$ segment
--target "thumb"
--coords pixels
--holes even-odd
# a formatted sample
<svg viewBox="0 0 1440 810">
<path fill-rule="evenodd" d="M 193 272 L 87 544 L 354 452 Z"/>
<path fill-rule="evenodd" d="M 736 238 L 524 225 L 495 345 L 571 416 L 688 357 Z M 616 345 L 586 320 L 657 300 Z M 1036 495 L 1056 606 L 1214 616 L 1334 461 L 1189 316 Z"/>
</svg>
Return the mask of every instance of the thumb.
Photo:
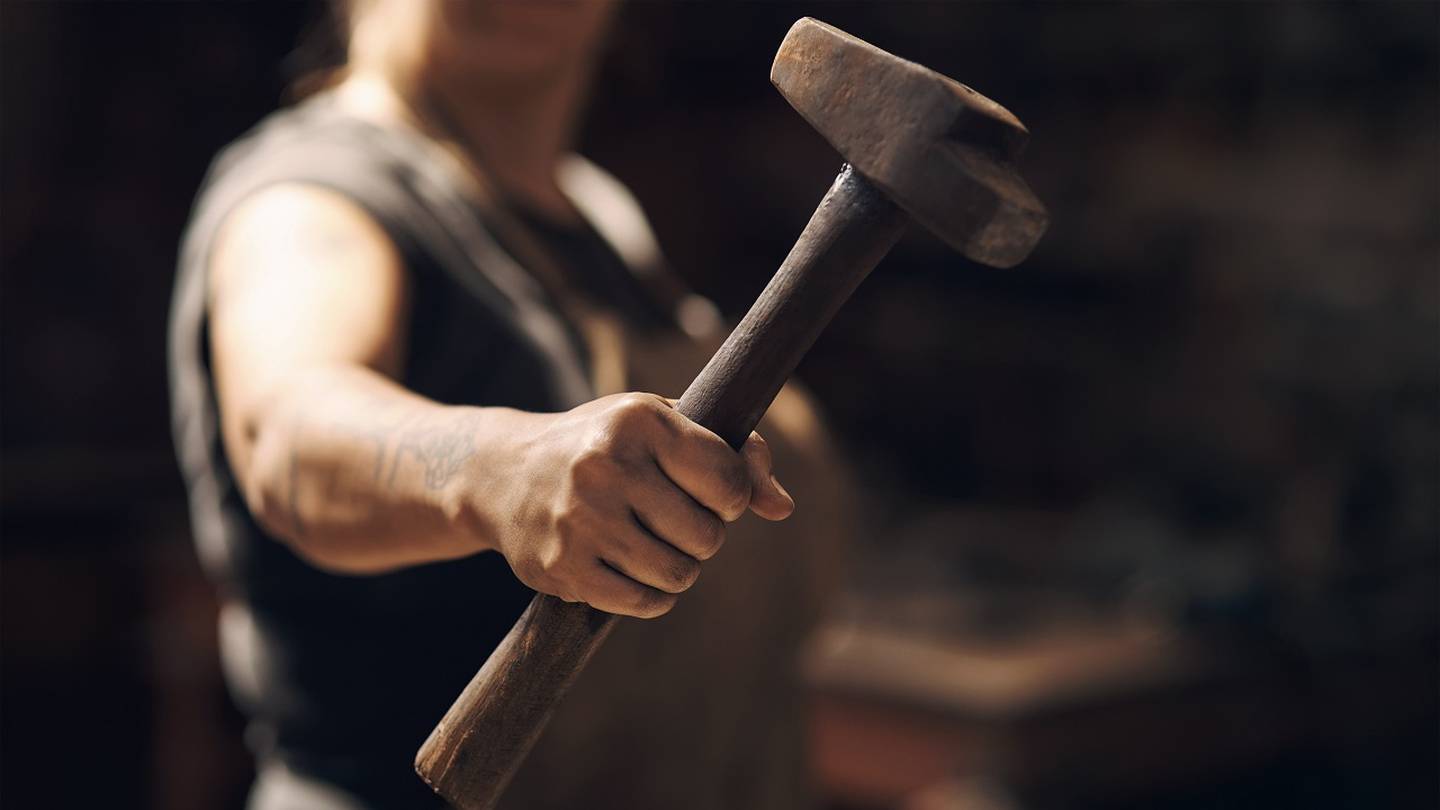
<svg viewBox="0 0 1440 810">
<path fill-rule="evenodd" d="M 774 476 L 772 454 L 767 442 L 756 432 L 752 432 L 740 450 L 751 480 L 752 495 L 749 509 L 766 520 L 778 521 L 789 517 L 795 507 L 795 501 Z"/>
</svg>

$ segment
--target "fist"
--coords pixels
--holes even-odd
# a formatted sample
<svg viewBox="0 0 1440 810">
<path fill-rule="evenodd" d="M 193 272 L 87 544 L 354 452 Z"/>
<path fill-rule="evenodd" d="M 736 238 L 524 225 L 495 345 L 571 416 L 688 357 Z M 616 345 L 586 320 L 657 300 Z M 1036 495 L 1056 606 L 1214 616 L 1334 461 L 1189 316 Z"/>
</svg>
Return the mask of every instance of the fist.
<svg viewBox="0 0 1440 810">
<path fill-rule="evenodd" d="M 544 415 L 537 430 L 521 440 L 511 524 L 496 531 L 496 542 L 517 576 L 535 590 L 614 613 L 650 619 L 665 614 L 700 575 L 701 562 L 713 556 L 724 543 L 725 527 L 749 510 L 766 519 L 782 520 L 794 510 L 793 500 L 773 477 L 770 451 L 758 433 L 752 433 L 738 454 L 717 435 L 682 416 L 669 400 L 652 394 L 629 393 L 600 398 L 562 414 Z"/>
</svg>

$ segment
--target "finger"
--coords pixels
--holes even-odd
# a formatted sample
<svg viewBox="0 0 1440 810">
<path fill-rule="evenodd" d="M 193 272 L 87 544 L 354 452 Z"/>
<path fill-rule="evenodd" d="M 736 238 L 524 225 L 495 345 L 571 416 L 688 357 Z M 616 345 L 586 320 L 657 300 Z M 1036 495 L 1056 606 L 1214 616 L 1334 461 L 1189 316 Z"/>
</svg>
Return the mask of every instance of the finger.
<svg viewBox="0 0 1440 810">
<path fill-rule="evenodd" d="M 652 448 L 658 467 L 672 481 L 695 500 L 727 522 L 737 520 L 748 508 L 750 497 L 750 479 L 743 460 L 722 438 L 673 410 L 668 410 L 666 424 L 670 427 L 653 441 Z"/>
<path fill-rule="evenodd" d="M 597 558 L 584 580 L 585 601 L 596 609 L 615 614 L 643 618 L 655 618 L 668 612 L 674 605 L 678 597 L 640 583 L 620 572 L 612 564 Z"/>
<path fill-rule="evenodd" d="M 699 561 L 652 534 L 639 520 L 632 515 L 628 531 L 617 537 L 605 554 L 605 559 L 614 569 L 639 583 L 667 593 L 679 594 L 691 587 L 699 577 L 701 565 Z"/>
<path fill-rule="evenodd" d="M 651 465 L 648 474 L 644 475 L 632 501 L 636 516 L 643 527 L 656 537 L 696 560 L 707 560 L 719 550 L 724 541 L 725 524 L 717 515 L 702 505 L 679 487 L 656 466 Z"/>
<path fill-rule="evenodd" d="M 751 484 L 750 509 L 764 519 L 775 521 L 786 519 L 794 510 L 795 503 L 792 497 L 780 484 L 773 474 L 773 458 L 768 444 L 759 433 L 752 431 L 741 450 L 741 456 L 745 463 Z"/>
</svg>

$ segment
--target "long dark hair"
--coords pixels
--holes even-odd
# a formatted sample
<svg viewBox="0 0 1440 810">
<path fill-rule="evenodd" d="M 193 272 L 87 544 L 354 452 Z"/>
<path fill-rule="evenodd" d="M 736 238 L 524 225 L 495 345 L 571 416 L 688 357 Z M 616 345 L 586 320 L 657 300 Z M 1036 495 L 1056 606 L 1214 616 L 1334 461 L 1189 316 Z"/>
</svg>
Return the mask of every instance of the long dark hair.
<svg viewBox="0 0 1440 810">
<path fill-rule="evenodd" d="M 285 60 L 284 71 L 288 78 L 286 95 L 290 101 L 298 101 L 337 84 L 345 78 L 350 34 L 358 6 L 363 4 L 365 0 L 327 0 L 314 4 L 310 18 L 303 28 L 296 47 Z"/>
</svg>

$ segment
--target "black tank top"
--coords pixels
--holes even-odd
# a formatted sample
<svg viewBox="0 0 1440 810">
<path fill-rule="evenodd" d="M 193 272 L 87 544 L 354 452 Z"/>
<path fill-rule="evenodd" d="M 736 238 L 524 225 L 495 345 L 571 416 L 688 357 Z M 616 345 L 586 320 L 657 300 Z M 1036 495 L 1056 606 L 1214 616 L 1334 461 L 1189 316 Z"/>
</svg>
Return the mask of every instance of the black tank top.
<svg viewBox="0 0 1440 810">
<path fill-rule="evenodd" d="M 441 403 L 506 406 L 533 411 L 561 411 L 591 398 L 585 346 L 548 291 L 513 256 L 436 152 L 438 145 L 413 130 L 380 126 L 348 115 L 324 94 L 271 116 L 217 156 L 202 187 L 183 243 L 170 324 L 170 368 L 174 434 L 190 497 L 193 528 L 201 559 L 222 590 L 221 649 L 231 690 L 250 719 L 249 742 L 257 754 L 414 806 L 430 797 L 409 769 L 415 749 L 524 608 L 531 595 L 494 552 L 375 576 L 339 576 L 312 567 L 259 527 L 247 509 L 223 452 L 209 359 L 205 298 L 208 256 L 221 221 L 243 198 L 276 183 L 309 183 L 337 191 L 360 205 L 393 239 L 411 276 L 413 308 L 403 384 Z M 558 228 L 522 211 L 510 211 L 534 225 L 533 231 L 597 298 L 629 319 L 668 325 L 665 303 L 657 301 L 595 230 Z"/>
</svg>

